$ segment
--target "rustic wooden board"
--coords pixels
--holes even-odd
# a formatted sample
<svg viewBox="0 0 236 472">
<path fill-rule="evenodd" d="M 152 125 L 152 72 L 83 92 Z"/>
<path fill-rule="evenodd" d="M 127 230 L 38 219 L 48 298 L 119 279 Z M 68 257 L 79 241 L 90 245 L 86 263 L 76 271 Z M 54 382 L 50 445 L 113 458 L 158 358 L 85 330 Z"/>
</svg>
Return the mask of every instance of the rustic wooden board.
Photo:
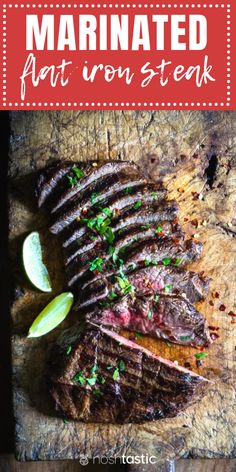
<svg viewBox="0 0 236 472">
<path fill-rule="evenodd" d="M 236 191 L 236 112 L 181 111 L 165 112 L 120 111 L 100 112 L 41 112 L 15 112 L 11 114 L 11 155 L 9 171 L 10 252 L 14 277 L 17 287 L 12 308 L 12 315 L 14 335 L 12 344 L 14 404 L 16 427 L 16 455 L 19 460 L 76 459 L 83 453 L 90 457 L 96 455 L 131 455 L 147 453 L 157 456 L 160 460 L 184 456 L 199 458 L 236 457 L 235 360 L 236 355 L 235 329 L 228 312 L 235 309 Z M 37 212 L 33 192 L 36 170 L 55 159 L 84 160 L 95 157 L 99 159 L 109 158 L 132 159 L 140 163 L 146 174 L 155 178 L 162 176 L 169 190 L 169 196 L 177 199 L 180 206 L 180 219 L 187 233 L 193 235 L 205 244 L 202 259 L 190 266 L 197 271 L 203 271 L 213 279 L 209 298 L 198 306 L 213 326 L 219 326 L 219 338 L 211 349 L 202 366 L 197 367 L 194 356 L 196 349 L 170 346 L 147 337 L 138 342 L 165 356 L 180 363 L 189 362 L 192 368 L 214 382 L 207 396 L 174 419 L 140 425 L 127 425 L 123 426 L 74 423 L 64 424 L 62 420 L 55 417 L 44 382 L 43 374 L 46 356 L 51 345 L 61 328 L 39 340 L 26 340 L 25 334 L 29 325 L 48 300 L 49 296 L 32 291 L 22 276 L 19 257 L 22 240 L 26 232 L 35 229 L 40 230 L 46 250 L 45 256 L 54 282 L 55 294 L 63 288 L 63 277 L 60 249 L 55 238 L 48 234 L 45 214 Z M 211 294 L 218 291 L 219 299 L 213 299 Z M 195 218 L 199 224 L 198 229 L 191 223 Z M 226 308 L 224 312 L 218 309 L 223 303 Z M 66 324 L 74 322 L 71 316 Z"/>
</svg>

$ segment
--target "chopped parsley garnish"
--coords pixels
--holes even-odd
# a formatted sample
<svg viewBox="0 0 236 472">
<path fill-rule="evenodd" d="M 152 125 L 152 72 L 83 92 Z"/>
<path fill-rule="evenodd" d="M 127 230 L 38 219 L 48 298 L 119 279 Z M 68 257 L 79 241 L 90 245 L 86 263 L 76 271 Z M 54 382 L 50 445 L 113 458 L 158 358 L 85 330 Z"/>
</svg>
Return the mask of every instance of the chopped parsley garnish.
<svg viewBox="0 0 236 472">
<path fill-rule="evenodd" d="M 100 193 L 93 192 L 91 195 L 90 200 L 92 204 L 92 205 L 96 203 L 97 199 L 100 194 Z"/>
<path fill-rule="evenodd" d="M 149 266 L 151 264 L 151 260 L 146 259 L 144 262 L 145 266 Z"/>
<path fill-rule="evenodd" d="M 181 336 L 178 338 L 182 341 L 186 341 L 191 340 L 191 336 Z"/>
<path fill-rule="evenodd" d="M 69 420 L 65 418 L 63 420 L 64 424 L 68 424 L 69 422 Z"/>
<path fill-rule="evenodd" d="M 134 209 L 139 209 L 142 205 L 142 201 L 140 200 L 138 200 L 133 206 Z"/>
<path fill-rule="evenodd" d="M 194 354 L 196 359 L 199 360 L 203 359 L 208 356 L 208 353 L 206 352 L 199 352 Z"/>
<path fill-rule="evenodd" d="M 142 229 L 149 229 L 151 225 L 149 224 L 144 224 L 146 225 L 142 225 L 141 228 Z"/>
<path fill-rule="evenodd" d="M 66 354 L 69 355 L 70 354 L 72 350 L 72 346 L 69 346 L 67 349 Z"/>
<path fill-rule="evenodd" d="M 119 362 L 119 368 L 120 372 L 124 372 L 125 370 L 125 362 L 121 359 Z"/>
<path fill-rule="evenodd" d="M 111 210 L 108 208 L 103 208 L 102 211 L 105 215 L 110 217 L 110 215 L 111 217 L 113 213 L 112 210 Z"/>
<path fill-rule="evenodd" d="M 83 374 L 81 370 L 80 372 L 79 372 L 74 376 L 73 380 L 80 383 L 82 385 L 84 385 L 86 383 L 86 379 Z"/>
<path fill-rule="evenodd" d="M 177 265 L 181 264 L 182 260 L 180 258 L 176 258 L 174 264 Z"/>
<path fill-rule="evenodd" d="M 104 265 L 104 260 L 101 258 L 98 257 L 96 258 L 90 262 L 90 268 L 89 266 L 90 271 L 98 270 L 96 271 L 101 272 L 102 272 L 103 268 L 102 270 L 103 263 Z"/>
<path fill-rule="evenodd" d="M 156 303 L 159 299 L 159 295 L 158 294 L 154 294 L 154 297 L 153 298 Z"/>
<path fill-rule="evenodd" d="M 129 194 L 131 193 L 132 189 L 132 187 L 128 187 L 124 190 L 124 194 L 128 195 Z"/>
<path fill-rule="evenodd" d="M 168 257 L 164 258 L 162 260 L 163 265 L 166 266 L 170 265 L 171 263 L 171 259 Z"/>
<path fill-rule="evenodd" d="M 99 381 L 102 385 L 105 384 L 106 380 L 105 377 L 101 376 L 98 378 Z"/>
<path fill-rule="evenodd" d="M 112 376 L 113 380 L 117 381 L 116 380 L 118 379 L 119 375 L 119 370 L 117 367 L 114 371 Z"/>
<path fill-rule="evenodd" d="M 111 227 L 107 227 L 105 233 L 104 233 L 106 240 L 109 244 L 112 244 L 114 242 L 115 236 L 113 232 Z"/>
<path fill-rule="evenodd" d="M 159 234 L 163 232 L 163 231 L 162 227 L 158 226 L 155 231 L 158 235 Z"/>
<path fill-rule="evenodd" d="M 73 166 L 72 170 L 77 178 L 78 179 L 79 179 L 84 176 L 84 174 L 83 170 L 76 166 Z"/>
<path fill-rule="evenodd" d="M 166 293 L 170 293 L 172 290 L 173 289 L 173 285 L 169 284 L 166 284 L 164 288 L 165 292 Z"/>
<path fill-rule="evenodd" d="M 91 241 L 96 241 L 97 240 L 97 236 L 93 235 L 90 235 L 89 237 Z"/>
<path fill-rule="evenodd" d="M 147 314 L 147 318 L 150 319 L 152 318 L 153 313 L 151 309 L 149 309 Z"/>
<path fill-rule="evenodd" d="M 117 277 L 117 281 L 121 289 L 123 294 L 126 295 L 134 291 L 134 286 L 129 282 L 128 278 L 124 277 Z"/>
<path fill-rule="evenodd" d="M 142 339 L 142 337 L 143 337 L 141 333 L 137 332 L 135 332 L 135 337 L 138 339 Z"/>
<path fill-rule="evenodd" d="M 118 295 L 114 292 L 109 292 L 108 297 L 109 300 L 112 300 L 118 297 Z"/>
<path fill-rule="evenodd" d="M 114 367 L 111 365 L 107 365 L 106 369 L 107 367 L 107 370 L 110 370 Z"/>
<path fill-rule="evenodd" d="M 71 187 L 74 187 L 79 179 L 84 176 L 84 172 L 79 168 L 75 166 L 72 169 L 73 174 L 74 172 L 74 176 L 66 175 L 67 178 Z"/>
<path fill-rule="evenodd" d="M 158 196 L 158 192 L 152 192 L 151 195 L 152 197 L 156 198 Z"/>
<path fill-rule="evenodd" d="M 101 396 L 105 394 L 99 389 L 94 389 L 92 393 L 93 393 L 93 395 L 97 396 Z"/>
<path fill-rule="evenodd" d="M 91 386 L 95 385 L 97 380 L 97 376 L 95 373 L 92 377 L 88 378 L 86 378 L 87 383 Z"/>
<path fill-rule="evenodd" d="M 90 373 L 91 372 L 92 373 L 96 372 L 97 368 L 97 367 L 96 363 L 91 369 Z"/>
<path fill-rule="evenodd" d="M 134 270 L 136 268 L 136 264 L 134 263 L 132 263 L 128 265 L 128 270 Z"/>
</svg>

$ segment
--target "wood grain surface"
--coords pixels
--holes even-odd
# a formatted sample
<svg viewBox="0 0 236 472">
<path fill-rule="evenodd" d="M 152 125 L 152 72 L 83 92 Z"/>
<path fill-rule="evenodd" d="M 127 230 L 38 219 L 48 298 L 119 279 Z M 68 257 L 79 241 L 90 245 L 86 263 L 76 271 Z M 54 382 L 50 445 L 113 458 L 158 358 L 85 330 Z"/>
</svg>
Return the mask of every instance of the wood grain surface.
<svg viewBox="0 0 236 472">
<path fill-rule="evenodd" d="M 12 267 L 16 286 L 12 314 L 14 333 L 12 345 L 13 351 L 13 380 L 16 429 L 16 455 L 19 460 L 56 459 L 77 459 L 81 454 L 110 456 L 131 455 L 145 453 L 155 455 L 160 460 L 182 457 L 209 458 L 233 458 L 236 454 L 235 363 L 235 325 L 228 313 L 235 310 L 236 190 L 236 112 L 179 111 L 167 112 L 132 112 L 119 111 L 97 112 L 42 112 L 16 112 L 11 114 L 11 157 L 9 170 L 10 220 L 10 243 Z M 211 326 L 219 328 L 219 336 L 201 366 L 196 366 L 195 349 L 171 345 L 146 337 L 139 341 L 153 351 L 182 364 L 188 362 L 192 369 L 213 381 L 209 393 L 195 405 L 190 407 L 176 418 L 140 425 L 102 425 L 75 423 L 64 424 L 60 418 L 55 417 L 44 380 L 45 362 L 51 345 L 62 328 L 67 324 L 71 324 L 78 315 L 70 317 L 65 324 L 44 338 L 36 340 L 27 340 L 25 336 L 29 325 L 50 297 L 33 291 L 24 279 L 20 263 L 20 247 L 27 231 L 38 229 L 41 235 L 48 267 L 54 284 L 54 296 L 63 289 L 63 274 L 61 252 L 57 240 L 47 232 L 47 216 L 37 211 L 33 193 L 36 171 L 56 159 L 86 160 L 94 157 L 98 159 L 133 159 L 141 165 L 146 175 L 155 179 L 162 177 L 169 191 L 169 198 L 176 198 L 180 207 L 180 220 L 187 234 L 203 242 L 204 250 L 201 260 L 191 265 L 192 270 L 203 271 L 213 279 L 208 299 L 198 307 L 208 319 Z"/>
</svg>

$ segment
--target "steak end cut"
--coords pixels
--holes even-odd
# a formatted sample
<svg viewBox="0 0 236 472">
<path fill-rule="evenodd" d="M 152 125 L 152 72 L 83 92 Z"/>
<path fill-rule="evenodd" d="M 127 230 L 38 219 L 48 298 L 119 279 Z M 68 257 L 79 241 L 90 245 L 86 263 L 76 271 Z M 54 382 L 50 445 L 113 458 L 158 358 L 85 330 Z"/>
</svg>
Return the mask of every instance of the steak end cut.
<svg viewBox="0 0 236 472">
<path fill-rule="evenodd" d="M 140 423 L 175 416 L 182 410 L 202 396 L 210 384 L 208 380 L 184 368 L 180 367 L 169 361 L 155 355 L 146 349 L 123 337 L 114 332 L 94 324 L 87 323 L 82 326 L 75 326 L 62 333 L 52 351 L 49 363 L 50 379 L 50 390 L 57 409 L 62 416 L 75 420 L 97 423 Z"/>
</svg>

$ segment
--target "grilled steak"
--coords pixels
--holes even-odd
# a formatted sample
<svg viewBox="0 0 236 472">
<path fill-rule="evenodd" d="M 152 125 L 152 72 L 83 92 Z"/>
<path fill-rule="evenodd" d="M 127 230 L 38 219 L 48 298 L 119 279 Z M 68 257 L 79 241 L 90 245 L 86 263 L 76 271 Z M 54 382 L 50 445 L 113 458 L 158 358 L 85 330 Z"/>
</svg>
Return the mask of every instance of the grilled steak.
<svg viewBox="0 0 236 472">
<path fill-rule="evenodd" d="M 181 410 L 200 397 L 205 391 L 209 383 L 206 379 L 153 354 L 149 351 L 107 329 L 91 324 L 81 328 L 76 326 L 62 334 L 53 349 L 49 364 L 50 390 L 57 409 L 64 417 L 86 422 L 105 423 L 142 423 L 147 421 L 176 416 Z"/>
<path fill-rule="evenodd" d="M 204 393 L 207 380 L 151 353 L 147 350 L 122 337 L 116 332 L 120 327 L 137 331 L 183 345 L 207 346 L 212 342 L 206 320 L 194 307 L 194 303 L 205 298 L 208 290 L 209 280 L 183 267 L 201 255 L 202 246 L 191 239 L 187 240 L 177 220 L 178 207 L 175 201 L 167 201 L 166 191 L 160 183 L 155 183 L 145 178 L 137 165 L 131 162 L 117 161 L 77 163 L 68 161 L 54 164 L 40 174 L 36 190 L 39 206 L 46 204 L 51 214 L 51 232 L 60 236 L 64 254 L 67 283 L 73 290 L 76 300 L 76 307 L 87 321 L 81 326 L 75 326 L 61 335 L 51 354 L 49 365 L 50 390 L 58 410 L 66 417 L 87 422 L 118 423 L 141 422 L 173 416 Z M 105 326 L 114 327 L 116 331 L 109 331 Z"/>
<path fill-rule="evenodd" d="M 207 346 L 212 342 L 206 325 L 206 321 L 203 317 L 193 306 L 193 305 L 184 298 L 179 296 L 159 295 L 155 298 L 149 297 L 142 298 L 136 296 L 133 301 L 132 297 L 123 297 L 117 302 L 103 309 L 99 306 L 95 308 L 94 312 L 87 315 L 87 319 L 93 322 L 115 327 L 120 327 L 150 335 L 167 340 L 174 343 L 196 346 Z"/>
</svg>

